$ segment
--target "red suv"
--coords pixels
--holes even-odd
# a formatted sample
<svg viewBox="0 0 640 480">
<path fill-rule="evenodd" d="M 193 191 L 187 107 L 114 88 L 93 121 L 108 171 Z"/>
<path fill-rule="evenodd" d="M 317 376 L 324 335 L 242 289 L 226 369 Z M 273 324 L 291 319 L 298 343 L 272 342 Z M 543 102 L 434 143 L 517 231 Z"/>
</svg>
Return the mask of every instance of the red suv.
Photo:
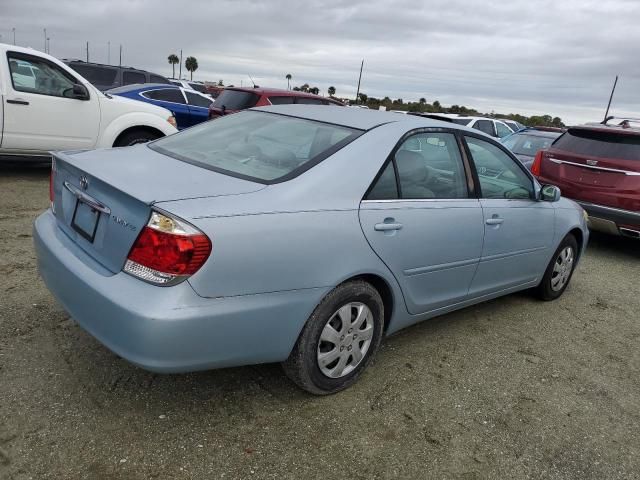
<svg viewBox="0 0 640 480">
<path fill-rule="evenodd" d="M 241 88 L 231 87 L 223 90 L 209 108 L 209 118 L 214 119 L 226 114 L 233 113 L 249 108 L 262 106 L 288 104 L 303 104 L 334 105 L 343 106 L 343 104 L 337 100 L 299 91 L 254 87 Z"/>
<path fill-rule="evenodd" d="M 531 168 L 532 173 L 544 184 L 549 183 L 559 186 L 563 195 L 578 202 L 589 213 L 589 225 L 592 229 L 614 234 L 640 239 L 640 128 L 630 128 L 627 120 L 615 126 L 604 124 L 571 127 L 546 150 L 538 152 Z"/>
</svg>

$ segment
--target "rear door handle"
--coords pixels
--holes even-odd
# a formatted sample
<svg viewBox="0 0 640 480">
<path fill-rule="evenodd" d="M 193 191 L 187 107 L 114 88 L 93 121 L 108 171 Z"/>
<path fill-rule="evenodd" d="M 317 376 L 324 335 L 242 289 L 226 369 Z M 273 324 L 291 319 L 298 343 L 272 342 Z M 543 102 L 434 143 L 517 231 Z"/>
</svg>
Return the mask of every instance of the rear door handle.
<svg viewBox="0 0 640 480">
<path fill-rule="evenodd" d="M 379 231 L 391 231 L 398 230 L 402 229 L 403 225 L 399 223 L 379 223 L 374 225 L 374 230 Z"/>
<path fill-rule="evenodd" d="M 29 105 L 29 102 L 21 99 L 7 99 L 6 102 L 10 104 L 25 105 Z"/>
<path fill-rule="evenodd" d="M 490 219 L 486 219 L 486 224 L 489 225 L 499 225 L 503 223 L 504 221 L 504 219 L 500 218 L 488 218 Z"/>
</svg>

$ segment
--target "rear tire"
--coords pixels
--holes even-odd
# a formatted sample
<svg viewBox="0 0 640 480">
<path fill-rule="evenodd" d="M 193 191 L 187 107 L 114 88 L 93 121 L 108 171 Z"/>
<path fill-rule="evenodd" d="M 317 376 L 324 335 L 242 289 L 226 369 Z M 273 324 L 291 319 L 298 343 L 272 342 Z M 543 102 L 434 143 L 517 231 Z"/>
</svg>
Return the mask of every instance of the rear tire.
<svg viewBox="0 0 640 480">
<path fill-rule="evenodd" d="M 335 393 L 348 387 L 355 383 L 371 361 L 380 344 L 383 335 L 384 319 L 384 306 L 379 293 L 372 285 L 363 281 L 351 281 L 337 287 L 324 298 L 312 313 L 304 327 L 290 356 L 282 365 L 287 376 L 301 388 L 313 394 L 324 395 Z"/>
<path fill-rule="evenodd" d="M 578 245 L 574 236 L 569 233 L 563 240 L 554 254 L 546 270 L 542 280 L 538 286 L 536 292 L 539 298 L 545 301 L 555 300 L 563 294 L 569 283 L 573 274 L 577 260 L 578 250 Z"/>
<path fill-rule="evenodd" d="M 114 147 L 125 147 L 148 142 L 156 139 L 161 137 L 161 135 L 145 130 L 133 130 L 119 137 L 114 144 Z"/>
</svg>

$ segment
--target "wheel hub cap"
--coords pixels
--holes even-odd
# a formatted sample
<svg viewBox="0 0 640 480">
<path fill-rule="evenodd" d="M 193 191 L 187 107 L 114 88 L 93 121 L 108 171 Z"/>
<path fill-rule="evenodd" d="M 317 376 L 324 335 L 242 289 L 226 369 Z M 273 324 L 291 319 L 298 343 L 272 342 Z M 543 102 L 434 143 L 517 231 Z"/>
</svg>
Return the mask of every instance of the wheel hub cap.
<svg viewBox="0 0 640 480">
<path fill-rule="evenodd" d="M 568 281 L 572 271 L 574 262 L 574 252 L 572 247 L 567 246 L 560 252 L 555 261 L 551 279 L 551 289 L 556 292 L 561 290 L 565 286 Z"/>
<path fill-rule="evenodd" d="M 360 302 L 350 302 L 339 309 L 333 314 L 323 328 L 317 347 L 317 360 L 321 373 L 330 378 L 340 378 L 352 372 L 361 362 L 369 349 L 373 335 L 373 315 L 369 307 Z"/>
</svg>

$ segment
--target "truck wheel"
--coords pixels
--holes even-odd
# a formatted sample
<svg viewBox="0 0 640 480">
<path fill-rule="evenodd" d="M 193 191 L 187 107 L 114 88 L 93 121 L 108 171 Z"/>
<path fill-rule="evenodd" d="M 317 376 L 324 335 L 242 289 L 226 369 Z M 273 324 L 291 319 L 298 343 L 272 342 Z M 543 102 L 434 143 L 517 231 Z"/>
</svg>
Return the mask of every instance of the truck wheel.
<svg viewBox="0 0 640 480">
<path fill-rule="evenodd" d="M 144 130 L 133 130 L 119 137 L 114 144 L 114 147 L 124 147 L 144 143 L 160 138 L 161 135 L 151 132 Z"/>
</svg>

